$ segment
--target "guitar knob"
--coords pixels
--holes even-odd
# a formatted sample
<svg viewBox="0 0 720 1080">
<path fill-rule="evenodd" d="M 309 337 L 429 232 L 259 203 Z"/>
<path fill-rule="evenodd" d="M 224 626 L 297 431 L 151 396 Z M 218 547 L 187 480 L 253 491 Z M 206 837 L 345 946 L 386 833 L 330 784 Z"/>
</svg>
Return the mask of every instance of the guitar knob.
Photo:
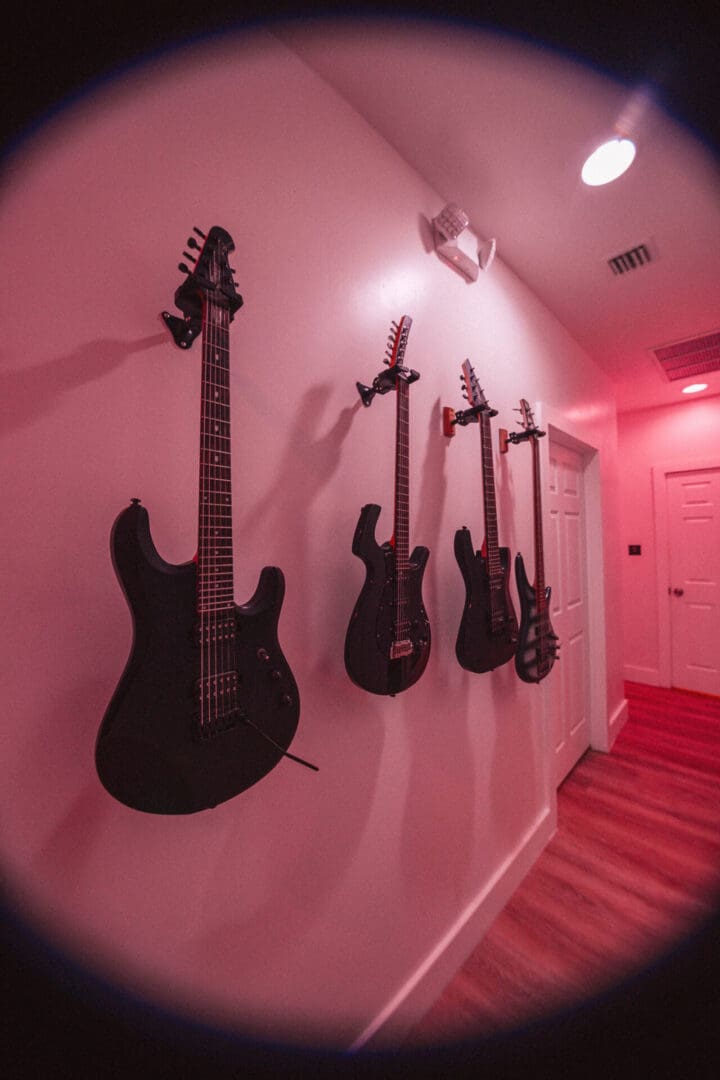
<svg viewBox="0 0 720 1080">
<path fill-rule="evenodd" d="M 269 654 L 266 649 L 262 648 L 262 647 L 257 650 L 256 655 L 259 660 L 266 662 L 269 660 Z"/>
<path fill-rule="evenodd" d="M 282 677 L 280 671 L 274 668 L 270 673 L 270 678 L 274 681 L 280 681 Z"/>
<path fill-rule="evenodd" d="M 283 694 L 280 699 L 281 705 L 285 706 L 289 706 L 293 704 L 293 698 L 288 694 Z"/>
</svg>

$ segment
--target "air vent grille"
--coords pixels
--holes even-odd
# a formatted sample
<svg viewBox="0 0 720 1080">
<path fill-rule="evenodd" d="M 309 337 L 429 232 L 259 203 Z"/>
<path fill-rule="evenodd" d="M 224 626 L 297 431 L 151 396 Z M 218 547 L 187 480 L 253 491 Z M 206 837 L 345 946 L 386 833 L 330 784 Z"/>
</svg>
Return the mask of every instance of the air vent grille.
<svg viewBox="0 0 720 1080">
<path fill-rule="evenodd" d="M 637 269 L 648 264 L 652 259 L 651 246 L 647 243 L 641 243 L 632 248 L 608 258 L 607 262 L 613 274 L 620 275 Z"/>
<path fill-rule="evenodd" d="M 720 370 L 720 330 L 711 333 L 653 349 L 654 354 L 669 381 L 673 381 L 701 375 Z"/>
</svg>

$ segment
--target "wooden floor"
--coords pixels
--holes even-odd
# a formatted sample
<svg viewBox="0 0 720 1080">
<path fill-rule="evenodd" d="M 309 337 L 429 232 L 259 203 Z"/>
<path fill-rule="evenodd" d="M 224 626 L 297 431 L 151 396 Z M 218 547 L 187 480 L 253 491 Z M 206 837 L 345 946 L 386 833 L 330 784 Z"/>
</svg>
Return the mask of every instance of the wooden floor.
<svg viewBox="0 0 720 1080">
<path fill-rule="evenodd" d="M 438 1044 L 490 1034 L 591 996 L 644 966 L 717 907 L 720 884 L 720 699 L 628 683 L 629 718 L 609 755 L 589 750 L 558 790 L 558 832 L 477 948 L 406 1041 L 406 1046 Z"/>
</svg>

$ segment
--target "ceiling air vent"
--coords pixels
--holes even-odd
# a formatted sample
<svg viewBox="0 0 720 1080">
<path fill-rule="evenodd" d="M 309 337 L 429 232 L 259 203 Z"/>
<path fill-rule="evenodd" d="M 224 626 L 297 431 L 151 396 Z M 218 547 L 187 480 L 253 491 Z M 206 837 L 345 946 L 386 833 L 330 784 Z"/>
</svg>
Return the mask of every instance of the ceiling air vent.
<svg viewBox="0 0 720 1080">
<path fill-rule="evenodd" d="M 608 258 L 607 263 L 614 275 L 621 275 L 647 265 L 652 259 L 652 250 L 650 242 L 645 242 Z"/>
<path fill-rule="evenodd" d="M 673 381 L 701 375 L 720 370 L 720 330 L 711 333 L 659 347 L 652 350 L 668 380 Z"/>
</svg>

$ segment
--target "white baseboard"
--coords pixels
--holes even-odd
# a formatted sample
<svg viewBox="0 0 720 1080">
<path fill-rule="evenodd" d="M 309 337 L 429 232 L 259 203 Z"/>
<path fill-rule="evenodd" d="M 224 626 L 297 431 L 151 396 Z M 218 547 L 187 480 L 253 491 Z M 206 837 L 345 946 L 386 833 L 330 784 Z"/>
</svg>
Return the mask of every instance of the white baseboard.
<svg viewBox="0 0 720 1080">
<path fill-rule="evenodd" d="M 648 685 L 657 686 L 661 685 L 659 673 L 657 669 L 625 664 L 624 667 L 624 679 L 628 681 L 636 682 Z"/>
<path fill-rule="evenodd" d="M 460 914 L 447 932 L 389 1002 L 352 1043 L 349 1050 L 396 1048 L 442 993 L 445 987 L 472 952 L 497 917 L 556 831 L 556 811 L 554 803 L 542 811 L 516 848 L 482 890 Z"/>
<path fill-rule="evenodd" d="M 612 748 L 613 744 L 619 733 L 625 724 L 628 718 L 628 700 L 624 698 L 611 715 L 608 722 L 608 753 Z"/>
</svg>

